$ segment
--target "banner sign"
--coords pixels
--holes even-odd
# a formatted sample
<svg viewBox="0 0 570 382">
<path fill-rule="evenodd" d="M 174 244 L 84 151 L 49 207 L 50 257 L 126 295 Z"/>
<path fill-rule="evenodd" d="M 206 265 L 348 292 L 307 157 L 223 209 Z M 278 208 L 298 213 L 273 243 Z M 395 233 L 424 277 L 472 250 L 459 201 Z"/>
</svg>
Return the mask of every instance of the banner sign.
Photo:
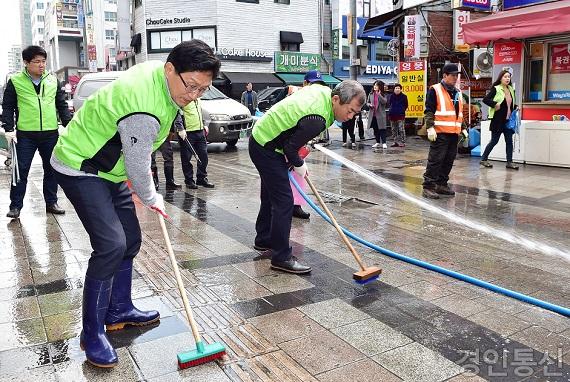
<svg viewBox="0 0 570 382">
<path fill-rule="evenodd" d="M 419 15 L 414 15 L 412 16 L 405 16 L 404 29 L 404 58 L 420 58 L 420 24 Z"/>
<path fill-rule="evenodd" d="M 570 44 L 559 44 L 555 45 L 551 45 L 551 64 L 550 73 L 556 74 L 559 73 L 570 73 Z"/>
<path fill-rule="evenodd" d="M 425 100 L 425 96 L 427 92 L 427 66 L 425 60 L 420 61 L 400 62 L 399 71 L 399 82 L 403 87 L 402 91 L 407 95 L 408 101 L 408 108 L 406 112 L 406 118 L 421 118 L 424 116 Z"/>
<path fill-rule="evenodd" d="M 463 24 L 470 22 L 470 12 L 468 11 L 453 10 L 453 14 L 454 22 L 453 26 L 454 28 L 454 47 L 455 51 L 460 52 L 469 52 L 470 48 L 468 44 L 465 44 L 464 37 L 463 28 Z"/>
<path fill-rule="evenodd" d="M 316 54 L 292 52 L 275 52 L 275 72 L 293 72 L 304 73 L 310 70 L 320 70 L 321 60 L 320 55 Z"/>
</svg>

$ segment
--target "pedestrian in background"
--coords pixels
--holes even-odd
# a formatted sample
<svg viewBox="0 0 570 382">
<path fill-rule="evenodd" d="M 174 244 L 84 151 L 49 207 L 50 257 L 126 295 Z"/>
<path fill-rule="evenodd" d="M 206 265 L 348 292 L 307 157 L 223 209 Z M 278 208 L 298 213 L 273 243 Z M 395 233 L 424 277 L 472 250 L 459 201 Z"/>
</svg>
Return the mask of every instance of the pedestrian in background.
<svg viewBox="0 0 570 382">
<path fill-rule="evenodd" d="M 487 168 L 493 168 L 492 164 L 488 162 L 488 158 L 491 152 L 498 142 L 502 133 L 504 136 L 506 147 L 506 157 L 507 161 L 506 168 L 509 169 L 518 170 L 518 166 L 512 162 L 513 152 L 513 138 L 514 131 L 508 128 L 507 125 L 513 111 L 517 108 L 515 95 L 515 91 L 511 83 L 511 75 L 509 71 L 503 70 L 493 84 L 488 94 L 484 97 L 483 102 L 489 106 L 489 118 L 491 118 L 490 129 L 492 135 L 491 140 L 487 145 L 482 156 L 480 164 Z"/>
<path fill-rule="evenodd" d="M 363 130 L 363 124 L 362 120 L 361 113 L 357 113 L 352 119 L 342 123 L 342 138 L 343 142 L 342 147 L 348 147 L 347 139 L 347 135 L 350 136 L 351 142 L 351 147 L 356 149 L 355 136 L 355 125 L 358 125 L 359 131 Z"/>
<path fill-rule="evenodd" d="M 431 142 L 428 157 L 428 163 L 424 174 L 423 191 L 424 198 L 439 199 L 440 195 L 447 196 L 455 196 L 455 192 L 448 186 L 449 175 L 456 157 L 458 147 L 459 135 L 463 134 L 466 139 L 468 135 L 463 125 L 463 98 L 460 90 L 456 87 L 459 71 L 458 64 L 446 64 L 443 68 L 443 78 L 441 82 L 430 87 L 427 93 L 425 109 L 425 122 L 429 141 Z"/>
<path fill-rule="evenodd" d="M 386 129 L 386 110 L 387 98 L 381 93 L 384 85 L 380 80 L 374 83 L 372 92 L 369 94 L 368 99 L 369 112 L 368 117 L 368 128 L 372 128 L 374 132 L 376 142 L 371 148 L 379 148 L 381 141 L 383 150 L 387 148 L 386 139 L 387 132 Z"/>
<path fill-rule="evenodd" d="M 163 162 L 164 174 L 166 182 L 165 185 L 166 190 L 173 190 L 180 189 L 182 186 L 174 181 L 174 168 L 173 151 L 171 143 L 169 138 L 167 138 L 158 150 L 154 151 L 151 156 L 151 170 L 155 187 L 158 191 L 159 185 L 158 169 L 156 162 L 156 152 L 159 150 L 163 158 Z"/>
<path fill-rule="evenodd" d="M 388 103 L 389 111 L 389 115 L 394 141 L 392 147 L 405 147 L 405 114 L 408 107 L 408 98 L 402 91 L 402 85 L 397 83 L 394 87 L 394 92 L 390 97 Z"/>
<path fill-rule="evenodd" d="M 258 98 L 257 93 L 253 90 L 253 86 L 251 82 L 246 85 L 246 91 L 243 92 L 241 96 L 241 103 L 247 107 L 252 115 L 254 115 L 258 105 Z"/>
<path fill-rule="evenodd" d="M 39 151 L 42 160 L 44 173 L 43 180 L 43 193 L 46 206 L 46 212 L 54 214 L 64 214 L 65 212 L 57 203 L 57 183 L 50 161 L 51 156 L 58 139 L 58 114 L 62 124 L 66 126 L 72 117 L 68 109 L 64 93 L 55 75 L 45 71 L 47 54 L 43 47 L 31 45 L 22 51 L 22 57 L 25 68 L 20 72 L 12 76 L 7 82 L 3 97 L 2 124 L 9 147 L 12 140 L 16 143 L 17 163 L 21 180 L 15 185 L 11 185 L 9 210 L 7 217 L 14 219 L 19 218 L 27 186 L 28 176 L 35 153 Z"/>
</svg>

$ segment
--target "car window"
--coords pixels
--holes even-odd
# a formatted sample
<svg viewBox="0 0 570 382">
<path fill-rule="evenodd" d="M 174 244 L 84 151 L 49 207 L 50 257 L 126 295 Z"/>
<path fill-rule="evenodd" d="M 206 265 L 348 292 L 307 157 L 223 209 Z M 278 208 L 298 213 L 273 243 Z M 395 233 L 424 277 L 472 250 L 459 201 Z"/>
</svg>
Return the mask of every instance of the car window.
<svg viewBox="0 0 570 382">
<path fill-rule="evenodd" d="M 227 99 L 225 98 L 229 98 L 225 95 L 219 90 L 213 86 L 210 86 L 210 87 L 201 97 L 202 100 Z"/>
<path fill-rule="evenodd" d="M 79 90 L 79 97 L 83 98 L 87 98 L 96 91 L 102 87 L 110 83 L 112 81 L 109 79 L 105 80 L 88 80 L 84 82 L 81 86 Z"/>
</svg>

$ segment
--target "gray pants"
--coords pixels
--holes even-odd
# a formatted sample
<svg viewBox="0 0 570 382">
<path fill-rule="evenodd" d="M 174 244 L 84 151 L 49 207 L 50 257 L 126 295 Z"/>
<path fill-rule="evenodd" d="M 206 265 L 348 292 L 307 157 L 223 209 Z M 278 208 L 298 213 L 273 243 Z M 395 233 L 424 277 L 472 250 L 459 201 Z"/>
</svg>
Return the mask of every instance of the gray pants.
<svg viewBox="0 0 570 382">
<path fill-rule="evenodd" d="M 395 143 L 402 144 L 406 143 L 405 142 L 406 137 L 405 132 L 405 120 L 399 120 L 397 121 L 391 121 L 391 124 L 392 132 Z"/>
</svg>

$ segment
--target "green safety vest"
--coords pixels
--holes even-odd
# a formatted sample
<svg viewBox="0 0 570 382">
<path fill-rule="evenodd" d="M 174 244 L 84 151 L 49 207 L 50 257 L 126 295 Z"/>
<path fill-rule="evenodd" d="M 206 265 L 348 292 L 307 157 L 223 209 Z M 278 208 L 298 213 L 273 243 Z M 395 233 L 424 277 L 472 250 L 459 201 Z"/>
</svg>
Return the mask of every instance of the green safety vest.
<svg viewBox="0 0 570 382">
<path fill-rule="evenodd" d="M 162 62 L 156 61 L 147 61 L 131 68 L 110 84 L 103 87 L 88 98 L 61 135 L 54 150 L 55 157 L 64 164 L 74 169 L 97 175 L 107 180 L 117 183 L 127 180 L 121 141 L 118 131 L 118 123 L 123 119 L 133 114 L 146 114 L 156 118 L 160 125 L 160 129 L 153 145 L 153 152 L 166 140 L 172 125 L 180 109 L 172 99 L 167 85 Z"/>
<path fill-rule="evenodd" d="M 492 101 L 499 103 L 497 104 L 502 104 L 505 98 L 505 94 L 502 85 L 498 84 L 500 85 L 495 86 L 496 92 L 496 94 Z M 516 101 L 515 98 L 515 92 L 514 88 L 510 85 L 508 87 L 512 97 L 512 101 L 513 105 L 514 105 Z M 489 107 L 489 111 L 488 116 L 489 119 L 492 119 L 495 113 L 495 111 L 494 107 Z"/>
<path fill-rule="evenodd" d="M 311 115 L 318 115 L 323 117 L 326 122 L 326 128 L 330 127 L 334 121 L 334 115 L 332 107 L 331 89 L 325 86 L 316 84 L 304 87 L 273 106 L 256 122 L 253 128 L 252 135 L 257 143 L 263 146 L 272 141 L 284 132 L 295 127 L 303 117 Z M 282 153 L 281 148 L 276 148 L 276 151 Z"/>
<path fill-rule="evenodd" d="M 18 118 L 17 123 L 17 129 L 23 131 L 39 131 L 58 130 L 58 124 L 56 104 L 55 102 L 58 84 L 57 78 L 52 73 L 44 73 L 41 78 L 39 95 L 37 94 L 33 83 L 27 71 L 24 70 L 10 77 L 17 95 Z"/>
<path fill-rule="evenodd" d="M 198 131 L 203 129 L 203 121 L 201 105 L 201 99 L 196 99 L 195 101 L 190 103 L 185 107 L 183 109 L 185 128 L 188 131 Z"/>
</svg>

